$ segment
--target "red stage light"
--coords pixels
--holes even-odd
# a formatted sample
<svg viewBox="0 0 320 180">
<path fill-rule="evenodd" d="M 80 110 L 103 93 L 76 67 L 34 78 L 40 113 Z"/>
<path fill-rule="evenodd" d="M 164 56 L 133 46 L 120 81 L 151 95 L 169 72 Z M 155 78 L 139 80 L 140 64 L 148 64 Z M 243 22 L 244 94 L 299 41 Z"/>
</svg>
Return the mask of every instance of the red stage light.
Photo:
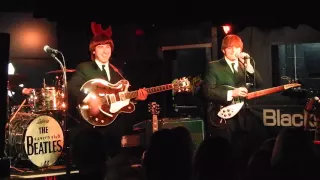
<svg viewBox="0 0 320 180">
<path fill-rule="evenodd" d="M 225 33 L 226 34 L 228 34 L 231 30 L 231 26 L 229 25 L 226 25 L 222 26 Z"/>
<path fill-rule="evenodd" d="M 139 36 L 144 35 L 144 31 L 141 29 L 137 29 L 136 32 L 136 36 Z"/>
</svg>

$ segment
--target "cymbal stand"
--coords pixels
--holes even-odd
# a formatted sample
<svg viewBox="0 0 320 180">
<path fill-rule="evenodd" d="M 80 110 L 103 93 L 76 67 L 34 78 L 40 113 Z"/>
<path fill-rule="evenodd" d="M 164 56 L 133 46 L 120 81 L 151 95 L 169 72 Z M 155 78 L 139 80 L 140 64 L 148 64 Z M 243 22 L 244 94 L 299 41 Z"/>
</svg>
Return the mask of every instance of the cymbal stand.
<svg viewBox="0 0 320 180">
<path fill-rule="evenodd" d="M 68 115 L 68 104 L 69 103 L 65 102 L 65 108 L 63 112 L 63 116 L 64 118 L 63 122 L 64 136 L 64 144 L 66 151 L 66 174 L 68 178 L 66 179 L 69 179 L 71 167 L 70 160 L 70 147 L 68 141 L 69 132 L 68 125 L 68 119 L 67 121 Z M 58 52 L 62 58 L 62 62 L 58 59 L 55 53 L 51 53 L 51 56 L 59 63 L 60 67 L 63 72 L 63 83 L 62 88 L 64 95 L 65 100 L 68 101 L 68 93 L 67 86 L 66 65 L 65 60 L 63 55 L 59 50 Z"/>
<path fill-rule="evenodd" d="M 10 115 L 10 104 L 9 89 L 10 91 L 9 83 L 11 82 L 7 81 L 7 101 L 6 99 L 7 104 L 7 108 L 6 121 L 7 121 L 6 126 L 8 125 L 9 126 L 9 120 L 8 122 Z M 4 158 L 10 159 L 11 153 L 9 152 L 7 152 L 7 146 L 6 142 L 7 144 L 7 139 L 6 135 L 5 136 L 4 153 Z M 9 129 L 7 129 L 5 129 L 5 134 L 6 134 L 6 131 L 8 130 L 10 132 L 11 129 L 10 128 L 10 126 Z M 11 161 L 10 162 L 11 164 Z"/>
</svg>

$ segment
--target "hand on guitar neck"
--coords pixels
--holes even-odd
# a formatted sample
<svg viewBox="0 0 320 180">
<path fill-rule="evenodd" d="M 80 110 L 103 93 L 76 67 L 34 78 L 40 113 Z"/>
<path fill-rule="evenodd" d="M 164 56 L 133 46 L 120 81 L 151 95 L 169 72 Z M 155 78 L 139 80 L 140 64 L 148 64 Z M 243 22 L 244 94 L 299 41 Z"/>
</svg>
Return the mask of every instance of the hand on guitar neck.
<svg viewBox="0 0 320 180">
<path fill-rule="evenodd" d="M 148 93 L 144 87 L 143 89 L 139 89 L 138 92 L 137 98 L 135 100 L 143 101 L 147 99 L 148 95 Z"/>
</svg>

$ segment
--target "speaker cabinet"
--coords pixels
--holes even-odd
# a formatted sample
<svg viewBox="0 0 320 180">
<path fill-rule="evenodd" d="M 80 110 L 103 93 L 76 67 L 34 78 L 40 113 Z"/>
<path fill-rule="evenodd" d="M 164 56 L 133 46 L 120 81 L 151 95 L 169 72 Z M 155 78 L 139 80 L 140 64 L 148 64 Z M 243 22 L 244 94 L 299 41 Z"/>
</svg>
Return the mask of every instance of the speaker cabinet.
<svg viewBox="0 0 320 180">
<path fill-rule="evenodd" d="M 190 132 L 194 147 L 196 150 L 204 139 L 205 137 L 204 123 L 202 119 L 194 118 L 163 118 L 158 120 L 158 130 L 165 129 L 170 129 L 181 126 L 184 127 Z M 151 120 L 147 120 L 134 125 L 134 126 L 133 130 L 137 132 L 141 132 L 141 133 L 133 135 L 127 135 L 122 137 L 122 145 L 123 147 L 127 147 L 142 146 L 143 148 L 147 148 L 148 144 L 153 133 L 152 128 L 152 124 Z"/>
<path fill-rule="evenodd" d="M 192 139 L 196 149 L 197 148 L 198 148 L 200 144 L 204 139 L 205 135 L 204 127 L 204 123 L 202 119 L 192 118 L 163 118 L 165 119 L 161 119 L 159 125 L 160 126 L 159 129 L 171 129 L 177 127 L 182 126 L 189 130 Z"/>
</svg>

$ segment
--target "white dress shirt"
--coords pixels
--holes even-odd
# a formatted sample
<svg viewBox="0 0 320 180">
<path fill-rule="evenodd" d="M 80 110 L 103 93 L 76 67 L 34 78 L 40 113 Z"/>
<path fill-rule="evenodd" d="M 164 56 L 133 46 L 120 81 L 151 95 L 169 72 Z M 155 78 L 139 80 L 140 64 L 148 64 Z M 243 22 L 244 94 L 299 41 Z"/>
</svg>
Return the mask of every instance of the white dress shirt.
<svg viewBox="0 0 320 180">
<path fill-rule="evenodd" d="M 236 63 L 234 64 L 234 68 L 238 73 L 239 61 L 237 60 L 233 61 L 229 60 L 226 56 L 225 59 L 230 68 L 232 72 L 234 71 L 232 67 L 232 63 Z M 246 71 L 252 74 L 254 73 L 254 69 L 251 64 L 247 64 L 246 69 Z M 229 90 L 227 93 L 227 101 L 231 101 L 233 99 L 232 94 L 232 90 Z"/>
<path fill-rule="evenodd" d="M 95 61 L 96 63 L 101 71 L 102 71 L 102 65 L 106 65 L 105 66 L 104 70 L 105 69 L 107 73 L 108 81 L 109 81 L 111 80 L 109 68 L 109 62 L 105 63 L 101 63 L 100 61 L 96 60 Z M 83 100 L 84 104 L 85 102 L 86 104 L 89 99 L 91 95 L 91 93 L 89 93 Z"/>
<path fill-rule="evenodd" d="M 95 61 L 96 63 L 102 72 L 103 68 L 102 70 L 102 65 L 105 65 L 105 68 L 104 68 L 107 73 L 108 81 L 110 81 L 111 80 L 109 68 L 109 62 L 105 63 L 101 63 L 100 61 L 96 60 Z"/>
</svg>

